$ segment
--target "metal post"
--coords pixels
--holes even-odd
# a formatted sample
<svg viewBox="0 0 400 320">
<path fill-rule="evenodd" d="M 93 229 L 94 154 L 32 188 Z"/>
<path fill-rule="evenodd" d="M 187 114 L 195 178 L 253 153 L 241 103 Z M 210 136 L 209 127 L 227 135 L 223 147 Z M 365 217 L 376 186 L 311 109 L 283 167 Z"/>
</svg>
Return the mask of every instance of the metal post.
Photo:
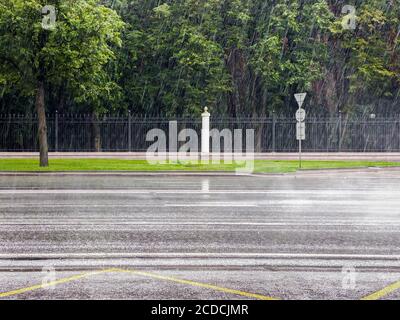
<svg viewBox="0 0 400 320">
<path fill-rule="evenodd" d="M 302 166 L 302 139 L 299 139 L 299 167 L 301 170 Z"/>
<path fill-rule="evenodd" d="M 275 111 L 273 111 L 272 126 L 272 152 L 276 152 L 276 118 Z"/>
<path fill-rule="evenodd" d="M 302 137 L 301 133 L 302 129 L 302 121 L 298 121 L 297 123 L 299 124 L 300 128 L 299 145 L 299 167 L 301 170 L 301 141 Z M 299 110 L 301 109 L 301 105 L 299 103 Z"/>
<path fill-rule="evenodd" d="M 339 114 L 338 118 L 339 116 L 338 123 L 338 152 L 341 152 L 341 148 L 342 134 L 342 113 L 339 109 Z"/>
<path fill-rule="evenodd" d="M 55 152 L 58 152 L 58 111 L 56 111 L 55 116 Z"/>
<path fill-rule="evenodd" d="M 128 151 L 131 152 L 132 152 L 132 119 L 131 112 L 129 109 L 128 114 Z"/>
<path fill-rule="evenodd" d="M 296 127 L 296 135 L 299 142 L 299 167 L 301 170 L 302 166 L 302 139 L 305 139 L 305 125 L 304 121 L 306 116 L 305 111 L 302 107 L 303 104 L 307 93 L 298 93 L 294 95 L 299 107 L 297 112 L 296 113 L 296 118 L 297 122 Z M 304 130 L 304 135 L 303 132 L 303 128 Z"/>
</svg>

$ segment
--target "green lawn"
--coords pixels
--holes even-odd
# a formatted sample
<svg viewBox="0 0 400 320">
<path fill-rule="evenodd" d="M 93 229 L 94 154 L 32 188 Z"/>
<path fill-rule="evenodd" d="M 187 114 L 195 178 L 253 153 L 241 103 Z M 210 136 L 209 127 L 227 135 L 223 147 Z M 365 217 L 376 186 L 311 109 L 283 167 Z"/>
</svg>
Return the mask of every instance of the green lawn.
<svg viewBox="0 0 400 320">
<path fill-rule="evenodd" d="M 51 159 L 49 168 L 39 168 L 37 159 L 0 159 L 0 171 L 54 171 L 151 171 L 232 171 L 236 169 L 236 164 L 194 164 L 184 163 L 150 164 L 143 160 L 98 159 Z M 309 170 L 314 169 L 360 168 L 371 167 L 392 167 L 396 166 L 400 167 L 400 162 L 383 162 L 361 161 L 303 161 L 303 169 Z M 293 160 L 281 161 L 255 160 L 255 172 L 266 173 L 278 173 L 295 172 L 298 168 L 298 161 Z"/>
</svg>

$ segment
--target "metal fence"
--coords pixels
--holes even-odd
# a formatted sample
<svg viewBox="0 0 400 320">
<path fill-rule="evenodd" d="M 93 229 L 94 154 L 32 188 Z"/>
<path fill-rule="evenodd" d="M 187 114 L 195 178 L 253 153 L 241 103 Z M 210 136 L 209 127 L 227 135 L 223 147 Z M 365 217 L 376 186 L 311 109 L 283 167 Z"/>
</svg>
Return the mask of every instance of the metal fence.
<svg viewBox="0 0 400 320">
<path fill-rule="evenodd" d="M 177 118 L 138 117 L 133 115 L 125 116 L 103 116 L 97 119 L 87 115 L 67 115 L 56 114 L 47 116 L 49 150 L 62 152 L 97 151 L 95 141 L 96 136 L 101 140 L 101 151 L 146 151 L 152 142 L 146 142 L 146 135 L 149 130 L 156 128 L 164 130 L 168 137 L 169 121 L 176 120 L 178 124 L 178 130 L 189 128 L 196 130 L 199 136 L 201 132 L 201 119 Z M 341 114 L 335 117 L 321 118 L 314 117 L 306 119 L 306 139 L 303 143 L 303 150 L 309 152 L 371 152 L 400 151 L 400 117 L 380 118 L 363 118 L 353 119 Z M 296 122 L 294 118 L 275 116 L 264 118 L 225 118 L 211 116 L 211 128 L 221 129 L 255 129 L 256 152 L 292 152 L 297 151 L 296 129 Z M 0 115 L 0 151 L 38 151 L 37 128 L 37 118 L 33 115 Z"/>
</svg>

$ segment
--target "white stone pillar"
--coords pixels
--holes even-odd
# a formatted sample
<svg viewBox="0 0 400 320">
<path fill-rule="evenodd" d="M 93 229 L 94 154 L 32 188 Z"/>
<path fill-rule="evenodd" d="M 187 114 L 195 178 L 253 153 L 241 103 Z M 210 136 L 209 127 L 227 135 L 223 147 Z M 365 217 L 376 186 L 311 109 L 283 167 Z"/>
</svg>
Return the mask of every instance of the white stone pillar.
<svg viewBox="0 0 400 320">
<path fill-rule="evenodd" d="M 208 156 L 210 151 L 209 149 L 210 131 L 210 114 L 207 107 L 204 108 L 204 113 L 202 113 L 202 121 L 201 140 L 201 154 L 204 155 Z"/>
</svg>

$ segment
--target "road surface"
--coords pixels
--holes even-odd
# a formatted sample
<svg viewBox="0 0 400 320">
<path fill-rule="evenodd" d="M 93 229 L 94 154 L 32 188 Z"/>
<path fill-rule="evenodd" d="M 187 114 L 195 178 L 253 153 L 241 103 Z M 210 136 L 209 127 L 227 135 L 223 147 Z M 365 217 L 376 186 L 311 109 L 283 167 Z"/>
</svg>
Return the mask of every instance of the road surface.
<svg viewBox="0 0 400 320">
<path fill-rule="evenodd" d="M 243 176 L 167 176 L 59 175 L 0 175 L 0 298 L 5 299 L 361 299 L 398 299 L 400 295 L 400 178 L 400 171 L 391 169 L 359 172 L 320 172 L 303 174 Z"/>
</svg>

